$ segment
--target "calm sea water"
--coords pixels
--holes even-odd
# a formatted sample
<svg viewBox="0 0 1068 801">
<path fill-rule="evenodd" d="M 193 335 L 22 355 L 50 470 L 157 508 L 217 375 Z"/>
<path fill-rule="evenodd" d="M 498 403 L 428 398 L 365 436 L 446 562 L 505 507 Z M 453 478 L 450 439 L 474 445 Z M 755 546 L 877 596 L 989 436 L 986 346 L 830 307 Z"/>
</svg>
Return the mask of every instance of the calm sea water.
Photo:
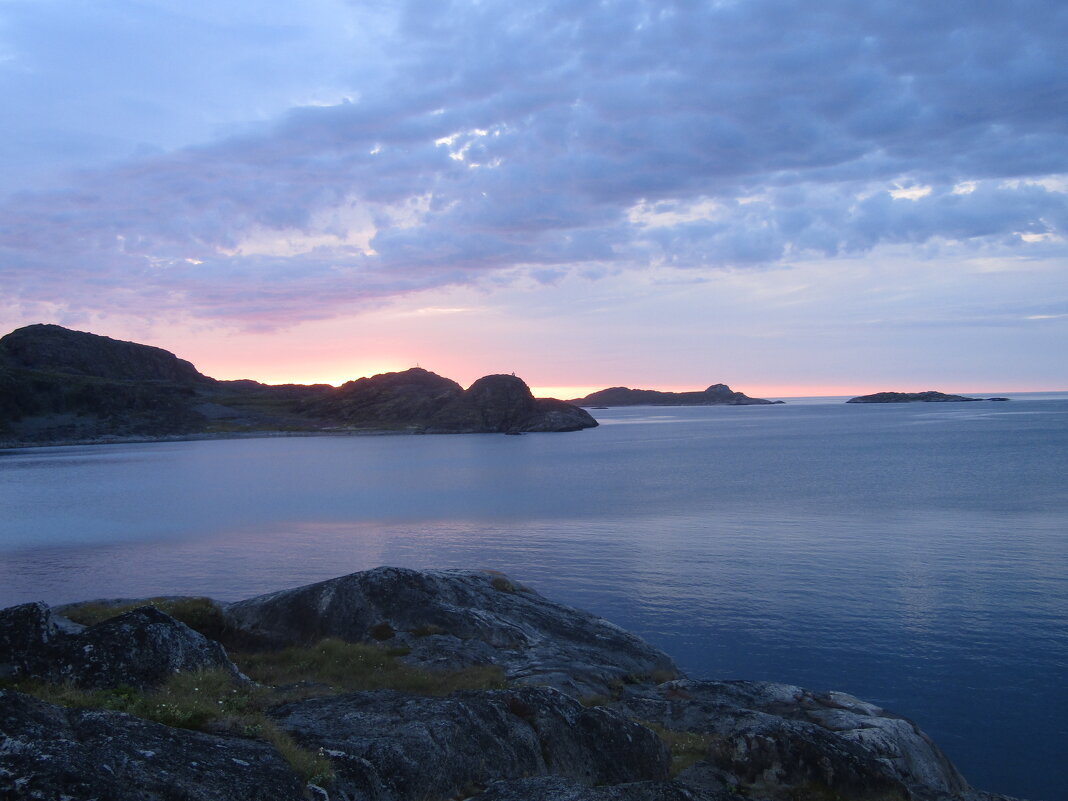
<svg viewBox="0 0 1068 801">
<path fill-rule="evenodd" d="M 601 428 L 562 435 L 257 439 L 0 451 L 0 606 L 38 599 L 53 603 L 99 597 L 202 593 L 228 601 L 380 565 L 499 568 L 554 599 L 581 606 L 634 630 L 675 656 L 682 669 L 697 677 L 766 679 L 850 692 L 918 720 L 979 788 L 1052 801 L 1068 796 L 1068 398 L 973 404 L 867 406 L 817 402 L 765 407 L 637 408 L 600 411 Z"/>
</svg>

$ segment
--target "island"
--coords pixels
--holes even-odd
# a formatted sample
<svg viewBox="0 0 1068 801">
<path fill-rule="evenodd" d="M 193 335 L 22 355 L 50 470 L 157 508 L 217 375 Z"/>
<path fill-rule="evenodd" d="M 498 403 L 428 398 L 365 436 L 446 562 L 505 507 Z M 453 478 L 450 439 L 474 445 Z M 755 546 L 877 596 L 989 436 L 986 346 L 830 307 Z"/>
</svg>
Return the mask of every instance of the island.
<svg viewBox="0 0 1068 801">
<path fill-rule="evenodd" d="M 488 375 L 464 389 L 456 382 L 420 368 L 362 378 L 335 387 L 328 385 L 268 385 L 249 380 L 216 380 L 200 373 L 192 364 L 163 349 L 72 330 L 57 325 L 40 324 L 23 327 L 0 338 L 0 447 L 177 438 L 276 434 L 411 433 L 508 433 L 576 431 L 598 425 L 587 411 L 558 399 L 535 399 L 527 385 L 515 375 Z"/>
<path fill-rule="evenodd" d="M 913 722 L 848 694 L 763 681 L 690 679 L 681 674 L 669 655 L 602 618 L 551 601 L 498 571 L 379 568 L 231 603 L 188 597 L 98 601 L 54 607 L 34 601 L 0 611 L 0 795 L 3 799 L 262 801 L 303 801 L 307 799 L 531 801 L 1009 801 L 972 788 L 937 745 Z"/>
<path fill-rule="evenodd" d="M 899 392 L 882 392 L 851 398 L 845 403 L 901 403 L 924 402 L 973 402 L 986 400 L 997 401 L 1007 401 L 1007 398 L 999 397 L 986 399 L 947 394 L 935 391 L 926 391 L 917 393 Z"/>
<path fill-rule="evenodd" d="M 623 387 L 612 387 L 592 393 L 582 398 L 570 400 L 573 404 L 586 407 L 603 408 L 618 406 L 650 405 L 655 406 L 700 406 L 723 405 L 761 405 L 784 404 L 782 400 L 774 401 L 749 397 L 743 393 L 732 391 L 727 384 L 717 383 L 702 391 L 682 392 L 671 392 Z"/>
</svg>

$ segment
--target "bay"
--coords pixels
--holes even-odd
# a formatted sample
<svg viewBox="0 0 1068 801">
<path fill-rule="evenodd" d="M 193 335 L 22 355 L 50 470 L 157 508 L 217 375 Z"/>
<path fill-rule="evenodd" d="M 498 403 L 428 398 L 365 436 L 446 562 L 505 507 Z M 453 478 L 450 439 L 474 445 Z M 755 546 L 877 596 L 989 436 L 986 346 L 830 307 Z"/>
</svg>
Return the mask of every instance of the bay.
<svg viewBox="0 0 1068 801">
<path fill-rule="evenodd" d="M 771 406 L 595 410 L 600 428 L 568 434 L 269 438 L 0 451 L 0 604 L 195 593 L 231 600 L 380 565 L 498 568 L 552 598 L 599 613 L 667 650 L 694 677 L 764 679 L 851 692 L 916 720 L 944 748 L 976 787 L 1036 799 L 1065 799 L 1068 688 L 1068 399 L 1054 397 L 1001 403 L 853 405 L 827 401 Z"/>
</svg>

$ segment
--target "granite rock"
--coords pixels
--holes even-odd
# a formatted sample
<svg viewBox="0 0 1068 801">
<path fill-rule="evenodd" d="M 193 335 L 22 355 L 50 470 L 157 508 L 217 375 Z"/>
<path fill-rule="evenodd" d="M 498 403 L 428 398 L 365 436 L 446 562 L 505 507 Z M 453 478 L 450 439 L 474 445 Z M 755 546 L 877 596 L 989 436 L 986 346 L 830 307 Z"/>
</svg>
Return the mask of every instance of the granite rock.
<svg viewBox="0 0 1068 801">
<path fill-rule="evenodd" d="M 14 800 L 116 801 L 301 801 L 304 787 L 272 746 L 254 740 L 217 736 L 169 727 L 117 712 L 61 708 L 17 692 L 0 690 L 0 798 Z"/>
<path fill-rule="evenodd" d="M 452 669 L 481 664 L 499 665 L 510 682 L 552 686 L 577 696 L 606 693 L 621 683 L 656 676 L 662 679 L 678 675 L 671 658 L 634 635 L 601 618 L 551 601 L 497 573 L 472 570 L 419 571 L 403 568 L 383 567 L 227 605 L 223 613 L 230 627 L 273 646 L 310 642 L 329 636 L 355 642 L 381 642 L 409 647 L 408 663 L 432 669 Z"/>
<path fill-rule="evenodd" d="M 0 611 L 0 676 L 11 678 L 35 678 L 58 683 L 69 682 L 85 688 L 112 688 L 122 686 L 141 688 L 157 686 L 176 672 L 219 668 L 229 671 L 238 681 L 244 678 L 219 644 L 151 606 L 142 607 L 89 627 L 79 626 L 54 613 L 43 603 L 29 603 Z"/>
<path fill-rule="evenodd" d="M 801 793 L 825 792 L 853 799 L 916 799 L 965 797 L 971 788 L 941 750 L 913 722 L 841 692 L 815 693 L 795 686 L 765 682 L 677 680 L 652 689 L 645 687 L 628 688 L 618 707 L 628 716 L 657 723 L 669 729 L 702 734 L 708 743 L 702 766 L 679 778 L 703 786 L 702 777 L 714 776 L 717 787 L 724 783 L 743 788 L 746 795 L 787 800 Z"/>
<path fill-rule="evenodd" d="M 531 687 L 496 691 L 462 692 L 443 698 L 411 696 L 387 690 L 313 699 L 282 706 L 272 714 L 276 722 L 306 747 L 321 749 L 332 758 L 338 777 L 337 790 L 345 795 L 385 801 L 462 796 L 495 780 L 544 775 L 563 777 L 584 786 L 666 779 L 670 761 L 666 747 L 654 733 L 610 710 L 586 707 L 554 689 Z"/>
</svg>

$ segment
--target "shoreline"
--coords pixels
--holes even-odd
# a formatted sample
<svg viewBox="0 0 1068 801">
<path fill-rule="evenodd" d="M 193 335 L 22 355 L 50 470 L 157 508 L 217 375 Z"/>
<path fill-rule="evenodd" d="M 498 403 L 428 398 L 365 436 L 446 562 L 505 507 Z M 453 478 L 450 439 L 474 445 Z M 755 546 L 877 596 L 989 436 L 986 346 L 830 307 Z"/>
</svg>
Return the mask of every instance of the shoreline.
<svg viewBox="0 0 1068 801">
<path fill-rule="evenodd" d="M 827 798 L 937 799 L 941 801 L 1012 801 L 1006 796 L 974 789 L 935 742 L 911 721 L 850 694 L 766 681 L 690 679 L 668 654 L 604 618 L 554 601 L 494 570 L 427 570 L 381 567 L 229 603 L 189 596 L 48 606 L 33 602 L 0 610 L 0 654 L 5 654 L 0 733 L 11 746 L 0 755 L 0 795 L 26 799 L 62 795 L 75 801 L 104 797 L 128 798 L 125 787 L 150 795 L 160 787 L 221 788 L 196 797 L 214 801 L 248 798 L 364 797 L 369 786 L 379 801 L 416 801 L 429 797 L 506 801 L 740 801 L 752 797 L 783 801 L 822 801 Z M 238 797 L 226 791 L 244 782 Z"/>
</svg>

